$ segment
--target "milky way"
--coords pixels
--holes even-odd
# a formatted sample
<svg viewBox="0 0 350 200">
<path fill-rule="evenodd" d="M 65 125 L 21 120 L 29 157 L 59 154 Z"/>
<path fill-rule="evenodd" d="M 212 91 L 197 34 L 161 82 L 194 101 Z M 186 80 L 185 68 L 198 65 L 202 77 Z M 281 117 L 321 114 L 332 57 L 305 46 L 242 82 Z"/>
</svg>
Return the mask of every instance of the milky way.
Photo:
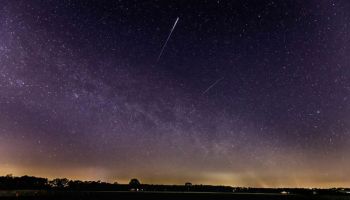
<svg viewBox="0 0 350 200">
<path fill-rule="evenodd" d="M 350 186 L 350 155 L 350 36 L 350 2 L 346 1 L 202 1 L 198 2 L 178 1 L 77 1 L 64 0 L 40 1 L 2 0 L 0 4 L 0 174 L 29 175 L 49 177 L 66 177 L 74 179 L 126 182 L 135 176 L 145 183 L 182 184 L 188 181 L 200 184 L 221 184 L 237 186 L 276 187 L 321 187 Z M 177 16 L 181 19 L 171 37 L 158 63 L 154 66 L 165 39 Z M 207 88 L 218 81 L 215 87 Z"/>
</svg>

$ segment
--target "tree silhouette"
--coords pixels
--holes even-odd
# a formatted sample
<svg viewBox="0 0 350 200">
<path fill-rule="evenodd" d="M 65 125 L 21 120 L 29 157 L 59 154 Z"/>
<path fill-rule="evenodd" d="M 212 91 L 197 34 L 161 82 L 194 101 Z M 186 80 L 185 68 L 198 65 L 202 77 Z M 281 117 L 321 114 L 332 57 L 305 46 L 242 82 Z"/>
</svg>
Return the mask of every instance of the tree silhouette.
<svg viewBox="0 0 350 200">
<path fill-rule="evenodd" d="M 192 183 L 188 182 L 186 182 L 185 185 L 187 187 L 191 187 L 192 185 Z"/>
<path fill-rule="evenodd" d="M 132 179 L 131 179 L 129 183 L 130 189 L 133 189 L 138 190 L 141 184 L 139 180 L 135 178 L 134 178 Z"/>
<path fill-rule="evenodd" d="M 3 177 L 0 177 L 0 189 L 29 189 L 27 190 L 34 189 L 45 189 L 49 188 L 48 183 L 48 179 L 44 178 L 41 178 L 30 176 L 15 177 L 11 175 L 7 175 Z"/>
<path fill-rule="evenodd" d="M 187 189 L 187 191 L 190 191 L 191 186 L 192 188 L 192 183 L 188 182 L 187 183 L 186 181 L 185 186 Z"/>
</svg>

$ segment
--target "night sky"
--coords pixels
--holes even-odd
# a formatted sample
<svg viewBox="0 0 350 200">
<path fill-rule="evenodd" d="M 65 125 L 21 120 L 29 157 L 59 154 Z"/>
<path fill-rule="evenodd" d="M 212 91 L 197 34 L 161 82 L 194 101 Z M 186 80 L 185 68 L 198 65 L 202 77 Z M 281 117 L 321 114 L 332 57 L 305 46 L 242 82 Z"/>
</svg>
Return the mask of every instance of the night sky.
<svg viewBox="0 0 350 200">
<path fill-rule="evenodd" d="M 350 0 L 331 1 L 323 0 L 300 1 L 220 0 L 183 1 L 115 0 L 0 0 L 0 174 L 31 175 L 53 178 L 58 177 L 126 183 L 134 176 L 144 183 L 183 184 L 188 181 L 197 184 L 267 187 L 350 187 Z"/>
</svg>

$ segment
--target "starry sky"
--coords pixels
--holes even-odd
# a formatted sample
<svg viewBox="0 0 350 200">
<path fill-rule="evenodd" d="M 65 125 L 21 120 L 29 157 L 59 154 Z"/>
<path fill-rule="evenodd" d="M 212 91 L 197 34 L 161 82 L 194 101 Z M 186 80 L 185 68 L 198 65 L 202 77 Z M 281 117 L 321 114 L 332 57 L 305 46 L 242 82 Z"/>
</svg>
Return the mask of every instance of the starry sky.
<svg viewBox="0 0 350 200">
<path fill-rule="evenodd" d="M 143 183 L 181 184 L 188 182 L 200 184 L 264 187 L 350 187 L 350 39 L 350 2 L 346 0 L 331 1 L 325 0 L 298 1 L 252 0 L 153 1 L 117 0 L 0 0 L 0 174 L 31 175 L 53 178 L 58 177 L 126 183 L 135 176 Z M 179 19 L 171 34 L 169 34 L 177 18 Z"/>
</svg>

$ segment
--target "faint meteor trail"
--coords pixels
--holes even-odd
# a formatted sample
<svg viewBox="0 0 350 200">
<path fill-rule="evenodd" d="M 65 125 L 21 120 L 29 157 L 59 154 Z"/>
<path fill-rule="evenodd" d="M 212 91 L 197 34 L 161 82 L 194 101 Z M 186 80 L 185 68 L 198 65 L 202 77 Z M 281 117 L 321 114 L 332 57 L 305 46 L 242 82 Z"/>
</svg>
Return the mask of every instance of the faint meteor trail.
<svg viewBox="0 0 350 200">
<path fill-rule="evenodd" d="M 176 26 L 179 19 L 179 18 L 178 16 L 167 38 L 163 46 L 162 47 L 162 48 L 157 59 L 156 63 L 158 63 L 160 59 L 167 44 L 172 34 L 172 33 L 174 30 Z"/>
<path fill-rule="evenodd" d="M 217 84 L 225 78 L 223 77 L 217 80 L 205 90 L 202 94 L 203 95 L 206 93 Z"/>
</svg>

